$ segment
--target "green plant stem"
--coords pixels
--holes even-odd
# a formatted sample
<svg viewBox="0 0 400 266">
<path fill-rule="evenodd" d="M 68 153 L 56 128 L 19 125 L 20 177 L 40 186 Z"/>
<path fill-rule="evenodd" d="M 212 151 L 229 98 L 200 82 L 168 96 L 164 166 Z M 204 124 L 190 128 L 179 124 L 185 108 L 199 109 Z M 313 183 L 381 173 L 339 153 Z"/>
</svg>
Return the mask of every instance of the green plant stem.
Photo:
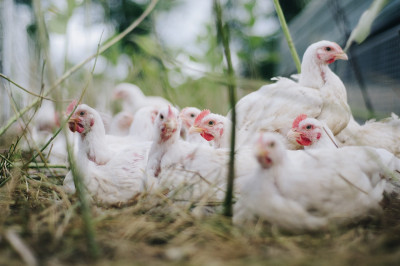
<svg viewBox="0 0 400 266">
<path fill-rule="evenodd" d="M 97 56 L 97 55 L 102 53 L 118 42 L 128 34 L 140 24 L 150 13 L 154 8 L 158 1 L 159 0 L 152 0 L 146 9 L 139 18 L 134 21 L 130 26 L 121 33 L 106 43 L 99 49 L 99 53 L 95 53 L 76 65 L 74 66 L 64 73 L 64 75 L 57 80 L 55 82 L 48 90 L 43 93 L 44 97 L 48 96 L 51 92 L 59 86 L 70 76 L 78 70 Z M 0 135 L 1 137 L 14 122 L 15 122 L 23 115 L 32 108 L 38 104 L 39 104 L 42 98 L 38 98 L 30 104 L 21 110 L 7 121 L 7 122 L 0 130 Z"/>
<path fill-rule="evenodd" d="M 68 153 L 68 159 L 71 166 L 71 170 L 76 191 L 77 195 L 79 199 L 84 225 L 86 236 L 88 243 L 89 252 L 93 258 L 98 258 L 100 254 L 100 250 L 97 244 L 96 239 L 96 234 L 91 212 L 90 204 L 87 197 L 87 194 L 81 173 L 76 165 L 69 143 L 68 143 L 67 147 Z"/>
<path fill-rule="evenodd" d="M 231 54 L 229 44 L 229 29 L 227 25 L 223 26 L 222 17 L 222 11 L 221 6 L 219 0 L 214 0 L 214 7 L 216 15 L 216 21 L 218 33 L 221 39 L 224 50 L 225 58 L 227 63 L 228 85 L 229 95 L 229 99 L 231 110 L 231 115 L 232 125 L 231 132 L 230 153 L 230 157 L 228 169 L 227 184 L 227 188 L 225 196 L 224 205 L 224 209 L 223 214 L 228 217 L 232 216 L 233 211 L 232 210 L 234 182 L 235 174 L 234 170 L 235 148 L 235 142 L 236 136 L 235 132 L 236 120 L 236 112 L 235 108 L 236 102 L 236 86 L 234 70 L 232 65 Z"/>
<path fill-rule="evenodd" d="M 0 73 L 0 77 L 6 80 L 22 90 L 31 95 L 40 98 L 45 99 L 50 101 L 54 101 L 53 99 L 49 98 L 43 96 L 30 91 L 17 83 L 2 73 Z"/>
<path fill-rule="evenodd" d="M 301 62 L 293 42 L 290 32 L 288 27 L 282 10 L 280 5 L 279 0 L 274 0 L 274 4 L 280 23 L 284 34 L 286 39 L 292 56 L 297 69 L 298 73 L 301 73 Z"/>
</svg>

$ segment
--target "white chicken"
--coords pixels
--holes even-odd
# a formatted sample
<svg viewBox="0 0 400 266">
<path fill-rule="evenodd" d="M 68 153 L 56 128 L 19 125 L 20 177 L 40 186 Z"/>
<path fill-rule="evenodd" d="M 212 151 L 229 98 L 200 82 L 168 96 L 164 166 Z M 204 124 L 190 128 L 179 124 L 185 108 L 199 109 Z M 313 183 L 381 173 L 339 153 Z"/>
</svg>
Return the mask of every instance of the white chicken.
<svg viewBox="0 0 400 266">
<path fill-rule="evenodd" d="M 134 116 L 129 112 L 127 111 L 121 111 L 113 117 L 110 124 L 110 128 L 109 133 L 110 135 L 121 136 L 125 136 L 129 134 L 129 130 L 131 125 L 133 121 Z"/>
<path fill-rule="evenodd" d="M 155 126 L 156 138 L 152 145 L 146 170 L 147 177 L 151 182 L 148 186 L 157 186 L 170 189 L 174 195 L 181 199 L 190 200 L 197 200 L 201 199 L 214 200 L 222 200 L 224 196 L 224 192 L 226 184 L 227 168 L 229 157 L 229 150 L 225 149 L 215 149 L 209 146 L 190 143 L 180 139 L 180 131 L 181 123 L 178 110 L 170 106 L 166 109 L 162 109 L 157 116 Z M 256 161 L 248 155 L 248 151 L 242 150 L 237 152 L 236 159 L 236 175 L 239 179 L 253 167 L 255 167 Z M 182 190 L 181 194 L 176 191 Z"/>
<path fill-rule="evenodd" d="M 139 109 L 143 107 L 150 106 L 160 108 L 170 105 L 169 101 L 159 96 L 145 96 L 139 87 L 133 84 L 127 83 L 121 83 L 114 87 L 113 92 L 113 99 L 121 99 L 123 103 L 123 110 L 129 111 L 134 115 Z"/>
<path fill-rule="evenodd" d="M 117 154 L 107 163 L 103 165 L 99 165 L 91 161 L 84 157 L 78 156 L 78 161 L 77 166 L 83 179 L 84 184 L 89 193 L 96 202 L 104 204 L 115 204 L 127 202 L 143 190 L 143 186 L 145 182 L 143 179 L 143 173 L 146 164 L 149 145 L 139 144 L 134 150 L 130 149 L 126 149 Z M 75 193 L 75 188 L 71 170 L 64 179 L 63 186 L 66 192 L 71 194 Z"/>
<path fill-rule="evenodd" d="M 195 107 L 185 107 L 180 111 L 180 115 L 179 115 L 182 122 L 182 126 L 181 133 L 182 138 L 189 142 L 193 143 L 204 144 L 209 145 L 209 142 L 197 133 L 193 133 L 189 131 L 190 129 L 193 125 L 197 116 L 201 113 L 201 110 Z"/>
<path fill-rule="evenodd" d="M 96 132 L 96 136 L 88 139 L 94 140 L 92 144 L 87 146 L 102 146 L 102 148 L 96 148 L 99 149 L 103 149 L 103 147 L 107 147 L 106 149 L 111 149 L 112 151 L 117 150 L 123 149 L 124 147 L 129 146 L 136 142 L 143 141 L 135 136 L 118 136 L 107 134 L 106 133 L 104 125 L 104 120 L 102 114 L 96 110 L 82 103 L 79 107 L 83 112 L 88 114 L 92 119 L 93 123 L 95 123 L 97 129 L 93 132 Z M 68 107 L 66 113 L 69 114 L 74 108 L 77 103 L 76 101 L 72 101 Z M 77 132 L 79 128 L 79 124 L 76 123 L 74 124 L 72 119 L 70 126 L 77 126 Z M 79 116 L 76 113 L 73 117 L 78 121 L 80 120 Z M 97 149 L 92 147 L 91 149 Z"/>
<path fill-rule="evenodd" d="M 64 132 L 60 132 L 56 137 L 44 151 L 44 152 L 49 163 L 54 164 L 63 164 L 68 165 L 68 156 L 66 144 L 66 139 L 67 137 L 72 148 L 72 151 L 76 154 L 78 150 L 78 138 L 71 133 L 73 132 L 65 132 L 66 134 L 65 136 Z"/>
<path fill-rule="evenodd" d="M 141 108 L 135 113 L 134 120 L 129 129 L 129 135 L 134 137 L 139 140 L 146 141 L 153 141 L 154 137 L 154 122 L 160 108 L 152 106 L 147 106 Z"/>
<path fill-rule="evenodd" d="M 285 136 L 291 128 L 291 124 L 298 114 L 303 113 L 310 117 L 313 117 L 325 122 L 335 135 L 345 128 L 350 118 L 351 112 L 347 102 L 347 92 L 341 80 L 330 69 L 328 65 L 339 59 L 347 60 L 347 56 L 340 47 L 336 43 L 328 41 L 320 41 L 309 46 L 304 54 L 301 68 L 301 72 L 298 83 L 286 78 L 276 78 L 277 82 L 273 84 L 263 86 L 257 91 L 251 93 L 239 100 L 236 106 L 237 118 L 237 128 L 249 131 L 247 135 L 248 140 L 258 131 L 264 131 L 277 132 Z M 296 143 L 294 146 L 289 148 L 296 148 Z"/>
<path fill-rule="evenodd" d="M 268 142 L 268 134 L 274 134 L 276 139 L 284 138 L 276 133 L 263 133 L 267 136 L 263 136 L 258 139 L 255 151 L 256 158 L 259 162 L 259 166 L 249 172 L 248 176 L 242 185 L 241 194 L 238 200 L 234 206 L 233 221 L 234 225 L 242 225 L 253 222 L 258 218 L 279 226 L 286 229 L 295 230 L 305 229 L 309 230 L 324 227 L 327 222 L 326 218 L 312 215 L 308 211 L 298 200 L 282 194 L 276 180 L 281 177 L 280 163 L 286 158 L 279 158 L 280 154 L 275 155 L 279 160 L 271 161 L 276 158 L 264 158 L 269 152 L 267 148 L 276 149 L 276 145 L 283 145 L 283 140 L 275 140 Z M 281 153 L 284 153 L 284 147 L 279 147 Z"/>
<path fill-rule="evenodd" d="M 99 165 L 106 164 L 114 155 L 119 150 L 115 146 L 108 144 L 107 137 L 102 119 L 98 112 L 85 104 L 80 104 L 76 109 L 74 113 L 70 118 L 68 122 L 69 128 L 72 132 L 77 132 L 80 134 L 79 143 L 79 155 L 85 155 L 91 161 Z M 75 106 L 76 102 L 72 102 L 67 109 L 67 114 L 71 112 Z"/>
<path fill-rule="evenodd" d="M 200 133 L 200 136 L 204 138 L 207 141 L 213 141 L 213 147 L 218 148 L 230 148 L 230 132 L 232 125 L 231 121 L 227 117 L 220 115 L 209 112 L 211 111 L 207 109 L 202 111 L 196 118 L 193 125 L 188 132 L 193 133 Z"/>
<path fill-rule="evenodd" d="M 287 136 L 290 143 L 297 141 L 297 143 L 303 146 L 305 150 L 309 149 L 324 148 L 338 148 L 338 146 L 331 130 L 322 122 L 314 118 L 309 118 L 304 114 L 300 114 L 293 122 L 292 129 L 288 132 Z"/>
<path fill-rule="evenodd" d="M 77 161 L 77 165 L 83 177 L 84 183 L 89 192 L 98 202 L 108 204 L 113 204 L 121 202 L 125 202 L 141 191 L 144 183 L 143 174 L 146 164 L 151 142 L 131 142 L 130 145 L 119 146 L 107 141 L 104 126 L 100 115 L 92 108 L 84 104 L 80 104 L 68 121 L 70 130 L 80 134 Z M 67 192 L 74 194 L 75 190 L 71 171 L 66 177 L 64 181 L 63 186 Z M 74 106 L 69 105 L 67 112 L 72 110 Z"/>
<path fill-rule="evenodd" d="M 386 181 L 385 177 L 399 173 L 393 171 L 400 168 L 400 160 L 387 151 L 364 147 L 347 147 L 339 149 L 317 149 L 305 151 L 300 150 L 296 151 L 286 150 L 280 137 L 272 133 L 261 134 L 257 142 L 256 155 L 260 165 L 246 180 L 241 191 L 241 196 L 235 206 L 234 219 L 234 224 L 241 224 L 256 217 L 260 217 L 280 227 L 292 230 L 313 230 L 325 227 L 328 223 L 332 222 L 340 224 L 359 220 L 374 212 L 378 212 L 382 209 L 379 204 L 383 197 Z"/>
<path fill-rule="evenodd" d="M 30 124 L 26 130 L 28 139 L 26 143 L 23 137 L 22 149 L 29 150 L 41 150 L 51 139 L 56 130 L 60 127 L 60 118 L 58 112 L 56 111 L 53 103 L 48 101 L 43 101 L 36 114 L 33 120 L 32 127 Z M 65 136 L 61 131 L 52 141 L 42 153 L 43 157 L 47 162 L 55 164 L 67 164 L 67 154 L 65 144 Z M 34 145 L 30 140 L 30 136 L 34 143 Z"/>
<path fill-rule="evenodd" d="M 38 131 L 43 131 L 50 132 L 52 133 L 56 128 L 60 127 L 60 121 L 58 113 L 56 111 L 53 103 L 48 101 L 43 101 L 36 114 L 34 118 L 34 122 L 33 122 Z"/>
<path fill-rule="evenodd" d="M 288 137 L 298 142 L 299 144 L 304 146 L 304 150 L 315 149 L 338 149 L 339 147 L 333 134 L 331 131 L 324 123 L 313 118 L 308 118 L 304 115 L 299 115 L 293 123 L 293 128 L 288 132 Z M 398 194 L 400 194 L 399 187 L 400 189 L 400 180 L 396 179 L 392 179 L 387 184 L 386 191 L 392 193 L 393 191 L 393 195 L 397 197 Z M 377 153 L 381 153 L 383 157 L 384 156 L 388 158 L 394 158 L 393 154 L 384 149 L 374 147 L 367 144 L 368 145 L 359 146 L 358 149 L 363 149 L 367 146 L 369 146 L 369 149 L 373 150 Z M 392 168 L 389 159 L 389 170 L 399 173 L 399 167 L 396 162 Z M 398 162 L 397 158 L 391 160 Z"/>
<path fill-rule="evenodd" d="M 56 111 L 52 102 L 47 101 L 43 101 L 41 105 L 38 108 L 35 115 L 32 120 L 32 122 L 27 125 L 26 124 L 27 121 L 19 120 L 17 125 L 15 127 L 18 136 L 24 134 L 25 136 L 19 144 L 22 150 L 29 151 L 33 149 L 39 149 L 43 147 L 48 141 L 52 137 L 53 133 L 60 125 L 59 117 Z"/>
<path fill-rule="evenodd" d="M 400 157 L 400 119 L 396 114 L 392 113 L 391 117 L 378 121 L 372 120 L 368 121 L 363 125 L 358 124 L 351 116 L 349 123 L 346 128 L 341 131 L 336 137 L 340 144 L 345 146 L 352 145 L 367 145 L 379 148 L 383 148 L 386 149 L 394 154 L 398 157 Z"/>
</svg>

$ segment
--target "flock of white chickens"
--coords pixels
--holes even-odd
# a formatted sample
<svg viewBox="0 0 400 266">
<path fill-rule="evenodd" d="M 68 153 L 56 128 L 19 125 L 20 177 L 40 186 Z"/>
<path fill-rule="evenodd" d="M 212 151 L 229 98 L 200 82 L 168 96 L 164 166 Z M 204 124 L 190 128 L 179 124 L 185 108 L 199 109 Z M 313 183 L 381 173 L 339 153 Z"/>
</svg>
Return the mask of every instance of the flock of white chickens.
<svg viewBox="0 0 400 266">
<path fill-rule="evenodd" d="M 301 68 L 301 74 L 290 79 L 278 77 L 275 83 L 264 86 L 239 100 L 236 106 L 237 117 L 236 132 L 234 223 L 240 225 L 255 221 L 260 218 L 285 229 L 294 230 L 314 230 L 324 228 L 331 223 L 340 224 L 356 221 L 382 210 L 381 203 L 384 193 L 392 194 L 397 190 L 400 172 L 400 121 L 396 114 L 382 122 L 370 121 L 361 126 L 354 120 L 347 101 L 346 89 L 340 78 L 330 70 L 329 65 L 338 59 L 347 60 L 347 56 L 338 44 L 327 41 L 320 41 L 309 46 L 304 55 Z M 94 109 L 84 104 L 71 103 L 67 109 L 69 129 L 77 139 L 76 163 L 88 191 L 94 200 L 103 204 L 114 204 L 128 201 L 140 193 L 162 193 L 175 201 L 194 202 L 199 206 L 222 201 L 225 197 L 231 126 L 230 115 L 224 116 L 190 106 L 179 110 L 163 98 L 146 96 L 133 84 L 122 83 L 114 88 L 114 97 L 123 100 L 123 110 L 109 122 Z M 75 187 L 70 171 L 65 178 L 63 186 L 68 193 L 75 193 Z"/>
</svg>

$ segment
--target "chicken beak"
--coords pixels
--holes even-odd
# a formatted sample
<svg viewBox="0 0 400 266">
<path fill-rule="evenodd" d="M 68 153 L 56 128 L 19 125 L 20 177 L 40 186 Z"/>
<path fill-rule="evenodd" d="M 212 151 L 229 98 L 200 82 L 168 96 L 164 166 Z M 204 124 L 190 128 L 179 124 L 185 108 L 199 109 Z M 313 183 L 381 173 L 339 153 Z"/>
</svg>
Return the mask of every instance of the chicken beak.
<svg viewBox="0 0 400 266">
<path fill-rule="evenodd" d="M 261 146 L 258 146 L 257 150 L 256 148 L 256 157 L 258 161 L 262 168 L 267 169 L 271 167 L 272 165 L 272 160 L 269 156 L 269 151 Z"/>
<path fill-rule="evenodd" d="M 191 126 L 189 130 L 189 134 L 197 133 L 201 133 L 204 132 L 204 129 L 193 125 L 194 126 Z"/>
<path fill-rule="evenodd" d="M 177 121 L 174 119 L 169 119 L 165 122 L 165 126 L 170 129 L 173 129 L 177 127 Z"/>
<path fill-rule="evenodd" d="M 262 158 L 268 156 L 269 154 L 268 150 L 264 148 L 260 145 L 258 145 L 256 149 L 256 155 L 258 158 Z"/>
<path fill-rule="evenodd" d="M 72 132 L 76 132 L 77 130 L 77 123 L 81 122 L 79 121 L 81 120 L 77 117 L 71 116 L 68 121 L 68 125 L 70 129 Z"/>
<path fill-rule="evenodd" d="M 71 116 L 68 121 L 68 123 L 76 123 L 80 122 L 80 119 L 77 117 Z"/>
<path fill-rule="evenodd" d="M 347 54 L 342 51 L 341 52 L 336 54 L 335 56 L 335 60 L 341 59 L 342 60 L 348 60 L 348 58 Z"/>
</svg>

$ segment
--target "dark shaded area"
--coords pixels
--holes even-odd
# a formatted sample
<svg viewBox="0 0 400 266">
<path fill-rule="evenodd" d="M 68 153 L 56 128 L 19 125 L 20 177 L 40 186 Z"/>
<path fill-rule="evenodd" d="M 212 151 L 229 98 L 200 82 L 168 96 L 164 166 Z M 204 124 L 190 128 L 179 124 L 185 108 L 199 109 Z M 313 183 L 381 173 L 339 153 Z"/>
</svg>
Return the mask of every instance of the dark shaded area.
<svg viewBox="0 0 400 266">
<path fill-rule="evenodd" d="M 277 52 L 279 39 L 280 30 L 276 33 L 269 36 L 256 36 L 249 34 L 247 29 L 255 24 L 257 19 L 254 14 L 257 13 L 255 0 L 251 1 L 248 1 L 244 6 L 236 1 L 229 1 L 224 7 L 226 14 L 229 11 L 234 14 L 237 9 L 245 10 L 250 18 L 246 21 L 242 21 L 233 15 L 226 17 L 229 19 L 227 22 L 230 28 L 231 34 L 231 41 L 239 47 L 238 56 L 241 62 L 240 75 L 247 78 L 260 79 L 268 79 L 275 76 L 276 71 L 279 64 L 279 57 Z M 291 21 L 304 7 L 309 1 L 305 0 L 301 1 L 289 0 L 280 1 L 286 20 Z M 273 12 L 263 15 L 266 18 L 275 17 L 277 21 L 278 19 L 274 10 Z"/>
<path fill-rule="evenodd" d="M 283 12 L 288 23 L 301 12 L 301 10 L 311 1 L 309 0 L 297 0 L 299 1 L 293 0 L 281 0 L 279 1 Z"/>
<path fill-rule="evenodd" d="M 105 10 L 109 20 L 114 24 L 118 34 L 123 31 L 135 20 L 142 14 L 146 7 L 146 5 L 140 5 L 133 1 L 125 0 L 109 0 L 107 1 L 99 1 L 102 5 Z M 128 34 L 126 38 L 122 39 L 120 43 L 122 49 L 131 46 L 136 49 L 139 48 L 130 39 L 135 35 L 145 35 L 150 33 L 151 27 L 151 21 L 148 16 L 142 23 L 129 34 Z"/>
</svg>

